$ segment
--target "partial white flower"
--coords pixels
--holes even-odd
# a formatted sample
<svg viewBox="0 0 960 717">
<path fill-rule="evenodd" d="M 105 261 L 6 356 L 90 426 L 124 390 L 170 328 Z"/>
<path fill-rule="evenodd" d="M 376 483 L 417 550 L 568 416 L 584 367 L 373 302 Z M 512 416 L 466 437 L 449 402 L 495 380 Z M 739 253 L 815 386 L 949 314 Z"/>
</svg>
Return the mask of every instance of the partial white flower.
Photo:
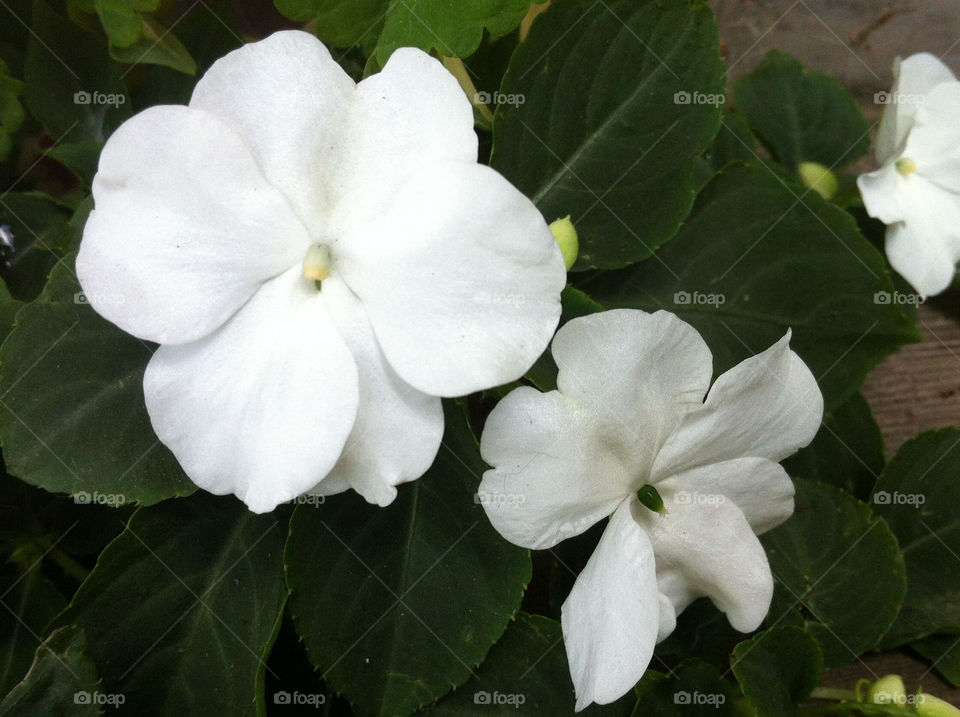
<svg viewBox="0 0 960 717">
<path fill-rule="evenodd" d="M 146 403 L 155 430 L 197 485 L 216 494 L 234 493 L 259 513 L 307 492 L 327 494 L 353 488 L 370 501 L 384 506 L 395 498 L 397 484 L 419 477 L 434 460 L 444 428 L 439 396 L 459 396 L 522 376 L 544 349 L 558 323 L 565 272 L 562 256 L 543 218 L 529 200 L 492 169 L 478 164 L 471 106 L 455 79 L 434 59 L 416 49 L 398 49 L 381 72 L 355 85 L 316 38 L 304 32 L 281 32 L 221 58 L 198 83 L 188 106 L 154 106 L 124 123 L 105 144 L 93 188 L 95 207 L 86 226 L 76 266 L 81 283 L 97 312 L 135 336 L 161 344 L 148 365 L 144 381 Z M 125 301 L 98 303 L 96 296 L 119 296 Z M 498 303 L 491 296 L 523 297 Z"/>
<path fill-rule="evenodd" d="M 923 296 L 939 294 L 951 284 L 960 255 L 960 123 L 960 84 L 947 66 L 931 54 L 921 53 L 896 62 L 894 87 L 890 93 L 880 93 L 887 104 L 876 141 L 875 155 L 881 169 L 858 177 L 858 186 L 868 213 L 887 224 L 886 252 L 891 265 Z"/>
<path fill-rule="evenodd" d="M 531 549 L 547 549 L 611 516 L 599 543 L 562 607 L 562 628 L 579 711 L 591 703 L 609 704 L 631 689 L 647 669 L 655 644 L 673 631 L 677 615 L 698 597 L 708 596 L 738 631 L 756 630 L 768 611 L 774 588 L 768 562 L 757 535 L 785 521 L 793 512 L 793 484 L 778 462 L 810 442 L 821 424 L 823 401 L 815 380 L 802 360 L 789 348 L 790 331 L 772 347 L 723 373 L 710 388 L 712 355 L 697 331 L 671 313 L 616 310 L 573 319 L 556 334 L 551 351 L 559 368 L 558 389 L 545 394 L 526 386 L 510 392 L 489 415 L 481 440 L 481 455 L 493 468 L 484 474 L 478 493 L 494 528 L 511 542 Z M 656 494 L 663 500 L 663 511 L 656 512 Z"/>
</svg>

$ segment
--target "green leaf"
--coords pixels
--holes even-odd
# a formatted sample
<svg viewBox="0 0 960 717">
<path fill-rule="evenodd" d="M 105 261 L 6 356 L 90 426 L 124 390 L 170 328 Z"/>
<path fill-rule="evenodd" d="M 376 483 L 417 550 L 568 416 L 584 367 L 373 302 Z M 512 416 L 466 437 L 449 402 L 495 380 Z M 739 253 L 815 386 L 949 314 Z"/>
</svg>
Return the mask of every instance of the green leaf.
<svg viewBox="0 0 960 717">
<path fill-rule="evenodd" d="M 0 349 L 3 372 L 0 382 L 0 435 L 9 472 L 27 482 L 53 492 L 68 493 L 83 501 L 116 505 L 135 502 L 150 504 L 175 495 L 189 494 L 195 490 L 169 451 L 155 438 L 143 400 L 142 377 L 152 349 L 98 316 L 88 304 L 74 276 L 72 258 L 57 265 L 41 297 L 18 313 L 17 324 Z"/>
<path fill-rule="evenodd" d="M 91 184 L 98 167 L 99 157 L 103 146 L 101 142 L 86 141 L 86 142 L 67 142 L 52 146 L 45 155 L 59 162 L 71 170 L 88 188 Z"/>
<path fill-rule="evenodd" d="M 577 284 L 606 308 L 629 307 L 652 311 L 664 309 L 675 313 L 698 330 L 713 351 L 715 371 L 719 373 L 772 345 L 792 328 L 791 345 L 810 367 L 824 395 L 826 413 L 830 413 L 851 397 L 871 368 L 884 356 L 903 344 L 920 339 L 914 323 L 897 306 L 875 302 L 876 293 L 895 291 L 884 257 L 860 235 L 851 216 L 812 193 L 800 198 L 801 188 L 782 182 L 763 166 L 733 165 L 722 171 L 700 192 L 696 206 L 679 235 L 650 260 L 621 271 L 603 274 Z"/>
<path fill-rule="evenodd" d="M 102 674 L 106 691 L 125 695 L 124 709 L 128 714 L 197 715 L 258 715 L 257 702 L 262 703 L 265 660 L 280 624 L 286 594 L 282 571 L 283 527 L 274 515 L 254 515 L 233 497 L 216 497 L 203 493 L 187 499 L 178 499 L 136 511 L 122 534 L 104 549 L 95 567 L 57 623 L 83 626 L 90 641 L 90 652 Z"/>
<path fill-rule="evenodd" d="M 590 716 L 628 717 L 636 699 L 629 693 L 614 703 L 602 706 L 593 704 L 581 712 L 574 713 L 575 699 L 559 623 L 542 616 L 520 613 L 494 647 L 473 678 L 431 708 L 429 714 L 436 717 L 474 717 L 479 714 L 506 717 L 514 717 L 519 714 L 546 715 L 557 717 L 580 715 Z"/>
<path fill-rule="evenodd" d="M 639 698 L 632 717 L 734 717 L 737 713 L 734 706 L 734 692 L 717 668 L 696 660 L 683 663 L 671 672 L 669 677 L 649 669 L 639 684 L 637 690 Z"/>
<path fill-rule="evenodd" d="M 94 37 L 83 32 L 72 23 L 55 13 L 41 0 L 34 0 L 32 30 L 28 48 L 25 69 L 25 102 L 31 113 L 44 124 L 55 142 L 103 142 L 119 124 L 130 116 L 130 104 L 127 100 L 127 90 L 106 49 Z"/>
<path fill-rule="evenodd" d="M 413 46 L 427 51 L 436 50 L 440 55 L 467 57 L 479 48 L 485 27 L 493 35 L 503 35 L 515 29 L 526 14 L 532 0 L 407 0 L 400 2 L 389 0 L 275 0 L 276 7 L 285 16 L 298 22 L 314 21 L 317 35 L 326 43 L 340 47 L 345 47 L 368 42 L 370 37 L 379 37 L 375 55 L 382 66 L 392 53 L 398 47 Z"/>
<path fill-rule="evenodd" d="M 874 484 L 884 465 L 884 444 L 881 432 L 868 402 L 858 392 L 825 417 L 821 429 L 811 444 L 783 462 L 784 466 L 791 475 L 814 479 L 840 486 L 862 500 L 867 500 Z"/>
<path fill-rule="evenodd" d="M 483 467 L 475 440 L 459 408 L 447 404 L 445 437 L 435 464 L 423 477 L 401 488 L 395 502 L 384 508 L 370 505 L 352 492 L 338 496 L 319 506 L 299 505 L 293 516 L 285 556 L 291 613 L 311 659 L 331 688 L 345 695 L 361 715 L 403 715 L 430 703 L 468 679 L 515 614 L 531 572 L 529 553 L 506 542 L 495 532 L 474 497 Z"/>
<path fill-rule="evenodd" d="M 574 318 L 602 311 L 603 307 L 584 292 L 569 285 L 561 293 L 562 311 L 558 328 Z M 531 381 L 542 391 L 547 392 L 555 389 L 558 368 L 552 356 L 550 348 L 548 348 L 531 368 L 525 377 Z"/>
<path fill-rule="evenodd" d="M 799 162 L 814 161 L 831 168 L 849 163 L 866 154 L 870 143 L 869 127 L 852 96 L 842 84 L 833 77 L 817 70 L 804 71 L 800 62 L 788 54 L 772 50 L 752 73 L 740 79 L 735 85 L 734 94 L 737 106 L 746 116 L 753 130 L 774 157 L 792 170 Z"/>
<path fill-rule="evenodd" d="M 725 613 L 721 612 L 709 598 L 700 598 L 691 603 L 677 618 L 677 625 L 673 632 L 656 646 L 656 653 L 658 657 L 666 656 L 682 659 L 696 658 L 725 670 L 729 665 L 730 655 L 733 649 L 742 639 L 743 635 L 731 627 Z"/>
<path fill-rule="evenodd" d="M 142 21 L 142 30 L 137 41 L 128 46 L 110 45 L 110 54 L 113 59 L 124 64 L 153 64 L 171 68 L 188 75 L 194 75 L 197 69 L 195 61 L 181 42 L 168 30 L 152 18 L 144 17 Z"/>
<path fill-rule="evenodd" d="M 123 48 L 132 46 L 140 40 L 143 25 L 140 12 L 148 12 L 156 10 L 159 6 L 159 0 L 95 0 L 95 9 L 112 46 Z"/>
<path fill-rule="evenodd" d="M 923 433 L 904 444 L 888 464 L 877 482 L 873 495 L 874 510 L 887 521 L 899 540 L 907 570 L 908 588 L 903 607 L 895 623 L 883 640 L 884 646 L 894 646 L 941 631 L 960 631 L 960 545 L 960 517 L 956 511 L 960 501 L 960 452 L 955 450 L 960 442 L 960 428 L 947 428 Z"/>
<path fill-rule="evenodd" d="M 12 297 L 4 281 L 0 278 L 0 344 L 4 340 L 11 330 L 13 329 L 16 315 L 23 306 L 21 302 Z"/>
<path fill-rule="evenodd" d="M 75 232 L 70 225 L 70 213 L 69 208 L 42 192 L 11 192 L 0 196 L 0 225 L 8 226 L 13 238 L 13 251 L 5 247 L 2 253 L 4 279 L 13 297 L 21 301 L 33 300 L 42 290 L 50 270 L 57 261 L 60 253 L 67 249 Z"/>
<path fill-rule="evenodd" d="M 23 91 L 23 83 L 10 76 L 7 64 L 0 58 L 0 162 L 6 161 L 12 148 L 10 136 L 19 129 L 25 117 L 25 113 L 19 99 Z"/>
<path fill-rule="evenodd" d="M 798 478 L 796 482 L 795 513 L 787 522 L 762 536 L 761 541 L 766 548 L 775 582 L 775 594 L 767 619 L 769 625 L 802 625 L 821 645 L 826 667 L 835 667 L 876 646 L 896 617 L 906 590 L 905 568 L 896 539 L 885 522 L 871 513 L 870 508 L 837 487 Z"/>
<path fill-rule="evenodd" d="M 548 221 L 571 214 L 580 236 L 580 254 L 574 269 L 621 267 L 646 257 L 675 234 L 691 207 L 695 188 L 694 158 L 709 146 L 719 127 L 724 69 L 718 52 L 718 32 L 714 16 L 704 2 L 663 2 L 659 0 L 564 0 L 536 19 L 527 39 L 514 54 L 500 90 L 504 97 L 517 100 L 498 104 L 493 129 L 494 147 L 490 163 L 535 202 Z"/>
<path fill-rule="evenodd" d="M 934 635 L 911 643 L 910 647 L 929 660 L 933 668 L 945 679 L 955 686 L 960 686 L 960 635 L 954 634 Z"/>
<path fill-rule="evenodd" d="M 41 575 L 39 566 L 35 566 L 26 572 L 18 575 L 0 577 L 0 633 L 0 695 L 6 694 L 23 678 L 30 666 L 40 638 L 46 627 L 66 605 L 66 601 L 48 580 Z"/>
<path fill-rule="evenodd" d="M 23 681 L 12 690 L 0 703 L 0 717 L 90 717 L 103 714 L 96 703 L 97 696 L 113 698 L 118 696 L 98 693 L 98 683 L 95 664 L 84 654 L 87 649 L 87 641 L 81 628 L 70 626 L 54 631 L 37 650 L 33 663 Z"/>
<path fill-rule="evenodd" d="M 808 632 L 795 627 L 784 627 L 767 630 L 748 640 L 741 643 L 735 648 L 731 661 L 731 667 L 739 682 L 744 694 L 762 717 L 794 717 L 798 714 L 797 705 L 806 700 L 818 683 L 823 666 L 823 655 L 818 643 Z"/>
</svg>

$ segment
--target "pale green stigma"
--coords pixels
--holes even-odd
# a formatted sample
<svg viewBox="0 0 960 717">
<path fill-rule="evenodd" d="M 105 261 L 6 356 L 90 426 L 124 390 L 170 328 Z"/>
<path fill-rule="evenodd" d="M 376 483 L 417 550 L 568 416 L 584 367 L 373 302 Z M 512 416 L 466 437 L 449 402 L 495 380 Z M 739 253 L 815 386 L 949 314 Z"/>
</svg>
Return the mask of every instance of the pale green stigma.
<svg viewBox="0 0 960 717">
<path fill-rule="evenodd" d="M 305 278 L 316 281 L 320 281 L 325 280 L 329 276 L 333 261 L 331 249 L 328 245 L 319 243 L 311 246 L 308 250 L 303 261 L 303 269 Z"/>
<path fill-rule="evenodd" d="M 895 170 L 903 176 L 907 176 L 917 170 L 917 164 L 910 158 L 902 157 L 895 162 Z"/>
</svg>

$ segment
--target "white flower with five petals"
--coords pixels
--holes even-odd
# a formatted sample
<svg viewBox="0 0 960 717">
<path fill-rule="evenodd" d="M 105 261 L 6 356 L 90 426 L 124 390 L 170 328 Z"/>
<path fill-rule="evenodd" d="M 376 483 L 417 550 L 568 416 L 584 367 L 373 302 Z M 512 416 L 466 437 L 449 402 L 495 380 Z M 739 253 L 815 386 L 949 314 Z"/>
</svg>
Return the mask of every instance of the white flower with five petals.
<svg viewBox="0 0 960 717">
<path fill-rule="evenodd" d="M 673 632 L 677 615 L 698 597 L 708 596 L 738 631 L 752 631 L 761 624 L 772 598 L 773 582 L 768 562 L 757 535 L 783 522 L 793 513 L 793 484 L 778 462 L 810 442 L 819 428 L 824 404 L 815 380 L 802 360 L 789 348 L 789 333 L 772 347 L 723 373 L 711 386 L 712 355 L 697 331 L 671 313 L 615 310 L 571 320 L 556 335 L 551 349 L 559 369 L 556 390 L 545 394 L 526 386 L 510 392 L 489 415 L 481 438 L 481 454 L 493 468 L 484 474 L 479 491 L 486 513 L 497 530 L 512 543 L 533 549 L 547 549 L 610 516 L 602 537 L 562 608 L 562 628 L 579 711 L 592 702 L 607 704 L 629 691 L 644 673 L 657 642 Z M 638 492 L 649 494 L 652 485 L 664 508 L 638 500 Z"/>
<path fill-rule="evenodd" d="M 960 126 L 956 123 L 960 112 L 960 83 L 947 66 L 931 54 L 921 52 L 896 63 L 894 68 L 895 80 L 891 93 L 881 93 L 887 103 L 876 141 L 875 157 L 882 166 L 879 170 L 858 177 L 858 186 L 868 213 L 888 225 L 884 244 L 890 264 L 921 294 L 925 296 L 939 294 L 951 284 L 960 255 Z"/>
<path fill-rule="evenodd" d="M 197 85 L 188 106 L 153 106 L 124 123 L 104 146 L 93 188 L 95 207 L 86 226 L 76 264 L 79 279 L 95 310 L 130 334 L 159 344 L 143 377 L 146 404 L 154 429 L 196 484 L 212 493 L 237 495 L 260 513 L 306 492 L 328 494 L 352 488 L 380 506 L 392 502 L 398 484 L 418 477 L 432 464 L 444 430 L 440 396 L 459 396 L 522 376 L 546 346 L 558 322 L 565 269 L 561 254 L 544 220 L 532 203 L 495 171 L 478 164 L 471 106 L 455 79 L 436 60 L 416 49 L 397 50 L 380 73 L 354 84 L 313 35 L 285 31 L 239 49 L 215 63 Z M 97 296 L 119 296 L 125 300 L 99 303 Z"/>
</svg>

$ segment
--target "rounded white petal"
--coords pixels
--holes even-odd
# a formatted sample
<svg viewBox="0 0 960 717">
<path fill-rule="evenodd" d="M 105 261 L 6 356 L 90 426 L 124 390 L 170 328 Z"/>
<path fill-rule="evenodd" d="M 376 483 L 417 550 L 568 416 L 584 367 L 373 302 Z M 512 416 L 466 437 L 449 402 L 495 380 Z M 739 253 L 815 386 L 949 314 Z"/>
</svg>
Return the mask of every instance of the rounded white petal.
<svg viewBox="0 0 960 717">
<path fill-rule="evenodd" d="M 78 277 L 90 303 L 99 313 L 129 333 L 159 343 L 186 343 L 204 336 L 220 326 L 250 298 L 262 282 L 281 273 L 300 260 L 310 240 L 283 195 L 267 183 L 242 139 L 220 120 L 204 111 L 176 106 L 156 106 L 126 121 L 105 144 L 93 186 L 94 208 L 86 224 L 76 264 Z"/>
<path fill-rule="evenodd" d="M 873 172 L 857 176 L 857 184 L 866 210 L 869 215 L 889 225 L 902 220 L 911 213 L 910 201 L 906 183 L 915 181 L 916 175 L 904 176 L 896 171 L 894 164 L 889 164 Z"/>
<path fill-rule="evenodd" d="M 885 110 L 878 133 L 875 148 L 875 154 L 878 162 L 883 165 L 900 155 L 908 135 L 912 128 L 918 108 L 923 105 L 929 92 L 942 83 L 956 82 L 956 78 L 947 66 L 931 53 L 919 53 L 902 60 L 898 58 L 894 65 L 894 85 L 888 96 L 890 101 Z"/>
<path fill-rule="evenodd" d="M 956 263 L 960 260 L 960 195 L 936 186 L 918 173 L 914 173 L 907 177 L 902 189 L 903 203 L 910 208 L 903 221 L 891 224 L 887 229 L 885 245 L 886 253 L 892 267 L 902 275 L 921 295 L 930 296 L 940 293 L 949 286 L 954 276 Z"/>
<path fill-rule="evenodd" d="M 936 86 L 927 96 L 926 100 L 917 110 L 914 126 L 907 140 L 904 155 L 916 164 L 918 173 L 933 184 L 957 194 L 956 202 L 960 203 L 960 126 L 956 123 L 960 113 L 960 81 Z"/>
<path fill-rule="evenodd" d="M 359 379 L 359 404 L 356 421 L 338 462 L 320 485 L 329 481 L 335 486 L 347 484 L 368 501 L 384 507 L 396 498 L 396 485 L 419 478 L 432 465 L 440 445 L 444 429 L 444 418 L 440 399 L 420 392 L 400 379 L 386 361 L 376 341 L 362 305 L 338 277 L 331 277 L 323 282 L 323 293 L 334 321 L 356 360 Z"/>
<path fill-rule="evenodd" d="M 530 387 L 519 387 L 501 400 L 488 416 L 481 438 L 481 456 L 494 468 L 485 473 L 478 489 L 479 498 L 495 529 L 508 540 L 520 546 L 536 549 L 548 548 L 565 539 L 581 533 L 603 518 L 611 514 L 625 497 L 630 495 L 635 479 L 628 468 L 631 446 L 623 442 L 615 427 L 603 424 L 597 415 L 556 391 L 543 394 Z"/>
<path fill-rule="evenodd" d="M 330 163 L 336 160 L 356 85 L 330 55 L 329 50 L 314 36 L 304 31 L 282 31 L 233 51 L 215 62 L 196 85 L 189 105 L 218 115 L 241 134 L 268 180 L 288 197 L 301 219 L 315 234 L 321 232 L 335 200 L 330 182 Z"/>
<path fill-rule="evenodd" d="M 181 346 L 161 346 L 150 361 L 144 379 L 146 405 L 157 436 L 173 452 L 189 477 L 199 486 L 215 494 L 236 494 L 253 512 L 266 512 L 308 490 L 333 468 L 352 429 L 358 406 L 357 370 L 353 358 L 327 312 L 321 293 L 303 277 L 299 266 L 265 284 L 242 310 L 217 332 L 201 340 Z"/>
<path fill-rule="evenodd" d="M 669 438 L 657 457 L 650 481 L 657 482 L 695 467 L 743 457 L 757 457 L 780 461 L 811 441 L 819 428 L 823 412 L 823 399 L 815 379 L 800 357 L 789 348 L 790 330 L 782 339 L 765 351 L 743 361 L 717 378 L 701 408 L 686 414 L 677 430 Z"/>
<path fill-rule="evenodd" d="M 559 330 L 552 344 L 552 354 L 559 368 L 557 382 L 560 392 L 602 415 L 605 421 L 620 428 L 625 443 L 632 447 L 629 463 L 639 481 L 649 473 L 655 455 L 687 411 L 701 406 L 712 376 L 712 358 L 709 348 L 695 329 L 669 312 L 661 311 L 651 314 L 639 310 L 619 309 L 572 319 Z"/>
<path fill-rule="evenodd" d="M 701 503 L 708 504 L 721 501 L 731 501 L 742 511 L 754 533 L 759 535 L 777 526 L 789 518 L 794 509 L 794 485 L 781 465 L 768 459 L 751 457 L 734 459 L 691 469 L 657 483 L 657 489 L 665 501 L 668 494 L 673 501 L 688 504 Z"/>
<path fill-rule="evenodd" d="M 576 709 L 581 711 L 591 703 L 609 704 L 630 691 L 643 675 L 652 657 L 659 630 L 659 596 L 655 574 L 654 555 L 648 537 L 633 515 L 634 510 L 645 510 L 632 498 L 623 501 L 612 517 L 589 561 L 577 579 L 562 608 L 561 623 L 570 670 L 576 693 Z"/>
<path fill-rule="evenodd" d="M 328 223 L 331 236 L 339 237 L 387 211 L 394 197 L 417 172 L 436 163 L 451 160 L 476 163 L 478 144 L 471 105 L 456 79 L 437 60 L 416 48 L 400 48 L 393 53 L 381 72 L 364 79 L 356 87 L 348 118 L 344 120 L 343 139 L 333 152 L 331 162 L 327 168 L 329 189 L 336 197 L 335 210 Z"/>
<path fill-rule="evenodd" d="M 665 596 L 675 601 L 675 610 L 678 615 L 695 597 L 708 596 L 721 611 L 726 613 L 731 626 L 742 632 L 749 632 L 759 627 L 769 609 L 773 591 L 773 580 L 765 552 L 740 509 L 731 501 L 682 503 L 675 500 L 673 496 L 663 495 L 667 512 L 663 515 L 644 509 L 637 511 L 638 519 L 650 538 L 656 560 L 657 582 Z"/>
<path fill-rule="evenodd" d="M 390 364 L 405 381 L 431 396 L 457 396 L 513 381 L 527 371 L 546 348 L 560 317 L 560 293 L 567 277 L 561 253 L 544 220 L 532 203 L 490 167 L 450 161 L 429 166 L 406 183 L 396 196 L 392 208 L 333 245 L 334 262 L 349 287 L 358 295 L 367 311 L 376 336 Z"/>
</svg>

